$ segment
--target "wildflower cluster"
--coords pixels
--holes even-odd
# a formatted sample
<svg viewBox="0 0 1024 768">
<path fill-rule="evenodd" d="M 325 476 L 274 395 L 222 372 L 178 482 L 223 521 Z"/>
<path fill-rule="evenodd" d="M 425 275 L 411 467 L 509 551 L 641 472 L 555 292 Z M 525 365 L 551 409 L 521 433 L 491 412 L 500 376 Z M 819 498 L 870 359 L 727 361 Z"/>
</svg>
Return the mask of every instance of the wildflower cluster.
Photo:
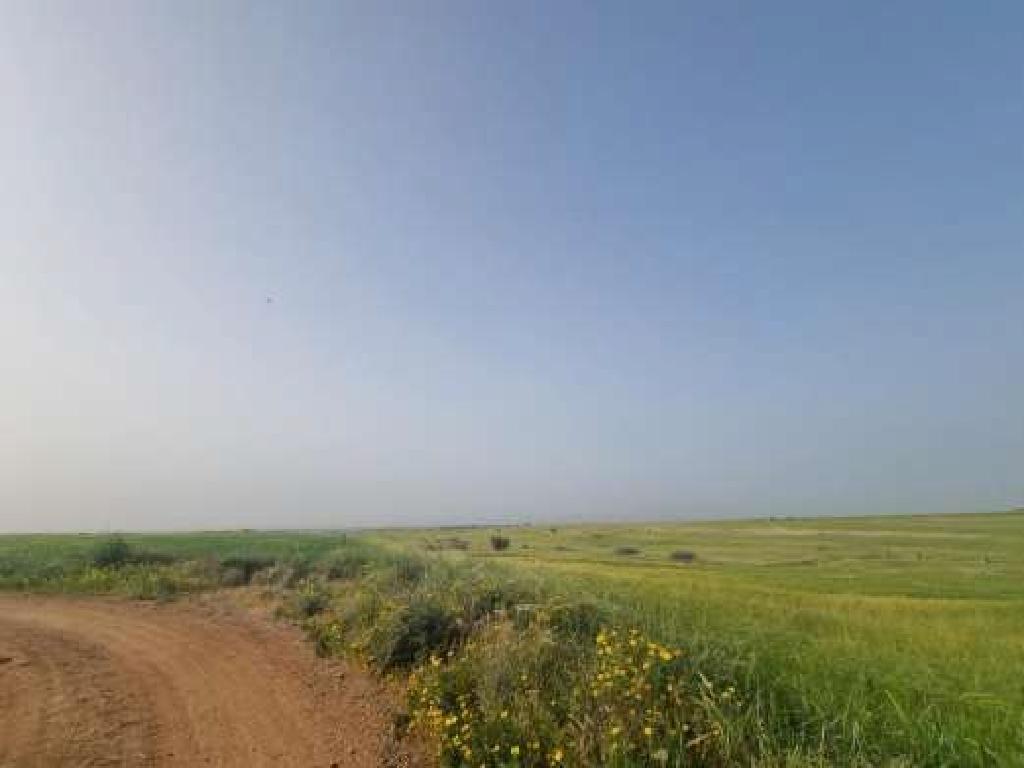
<svg viewBox="0 0 1024 768">
<path fill-rule="evenodd" d="M 656 642 L 636 629 L 608 626 L 610 613 L 598 603 L 541 594 L 519 585 L 473 573 L 439 582 L 436 575 L 413 584 L 389 570 L 365 575 L 342 591 L 321 584 L 299 593 L 299 597 L 330 597 L 317 611 L 305 610 L 307 602 L 293 601 L 291 607 L 324 655 L 343 654 L 356 657 L 385 674 L 406 678 L 411 725 L 436 747 L 439 765 L 454 768 L 554 768 L 602 765 L 611 768 L 686 766 L 717 768 L 735 763 L 733 756 L 748 753 L 736 748 L 727 724 L 737 721 L 737 700 L 731 687 L 718 691 L 683 651 Z"/>
<path fill-rule="evenodd" d="M 561 741 L 565 736 L 568 699 L 551 692 L 559 686 L 544 674 L 544 658 L 555 646 L 550 643 L 546 649 L 538 633 L 528 632 L 525 639 L 505 624 L 485 631 L 479 639 L 469 641 L 458 654 L 443 657 L 435 655 L 409 677 L 409 699 L 413 722 L 436 742 L 441 765 L 481 767 L 515 766 L 538 768 L 564 765 L 569 751 Z M 503 663 L 495 665 L 494 653 L 500 646 L 504 655 Z M 501 646 L 495 635 L 504 635 Z"/>
<path fill-rule="evenodd" d="M 604 629 L 596 637 L 596 658 L 590 678 L 577 689 L 577 709 L 588 712 L 590 726 L 581 735 L 580 744 L 583 762 L 607 765 L 623 764 L 676 765 L 701 762 L 717 750 L 717 742 L 723 735 L 722 721 L 711 683 L 696 672 L 682 651 L 650 640 L 638 630 Z"/>
<path fill-rule="evenodd" d="M 334 619 L 330 619 L 324 622 L 319 622 L 314 619 L 308 622 L 307 630 L 316 643 L 317 652 L 323 656 L 337 655 L 345 650 L 345 634 L 343 626 L 340 622 Z"/>
<path fill-rule="evenodd" d="M 725 736 L 726 708 L 736 698 L 730 687 L 717 694 L 712 683 L 700 674 L 681 650 L 653 642 L 637 630 L 603 629 L 589 642 L 574 644 L 554 633 L 542 613 L 524 627 L 502 619 L 480 630 L 457 651 L 435 655 L 412 672 L 409 681 L 410 710 L 416 727 L 436 742 L 440 765 L 491 768 L 514 766 L 537 767 L 604 765 L 608 766 L 719 765 Z"/>
</svg>

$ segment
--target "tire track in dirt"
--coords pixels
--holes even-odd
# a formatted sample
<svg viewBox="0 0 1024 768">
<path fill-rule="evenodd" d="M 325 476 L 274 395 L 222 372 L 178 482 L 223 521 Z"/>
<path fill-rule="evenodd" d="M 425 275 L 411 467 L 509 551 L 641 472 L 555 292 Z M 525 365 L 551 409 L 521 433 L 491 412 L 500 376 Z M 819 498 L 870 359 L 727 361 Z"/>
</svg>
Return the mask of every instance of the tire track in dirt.
<svg viewBox="0 0 1024 768">
<path fill-rule="evenodd" d="M 397 766 L 422 764 L 392 739 L 387 696 L 372 678 L 357 670 L 317 659 L 295 630 L 231 608 L 218 601 L 192 601 L 168 605 L 102 600 L 0 595 L 0 768 L 58 766 L 325 766 Z"/>
</svg>

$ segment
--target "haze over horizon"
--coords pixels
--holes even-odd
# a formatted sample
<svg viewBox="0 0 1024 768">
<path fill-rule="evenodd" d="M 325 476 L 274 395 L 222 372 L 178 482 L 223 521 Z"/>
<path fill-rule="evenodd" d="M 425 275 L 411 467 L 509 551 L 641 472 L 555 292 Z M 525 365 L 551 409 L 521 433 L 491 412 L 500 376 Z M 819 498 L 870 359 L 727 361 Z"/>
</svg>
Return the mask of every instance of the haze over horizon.
<svg viewBox="0 0 1024 768">
<path fill-rule="evenodd" d="M 978 511 L 1024 504 L 1024 44 L 1024 5 L 866 2 L 842 8 L 815 3 L 440 3 L 8 2 L 0 16 L 0 531 L 338 527 L 536 520 Z"/>
</svg>

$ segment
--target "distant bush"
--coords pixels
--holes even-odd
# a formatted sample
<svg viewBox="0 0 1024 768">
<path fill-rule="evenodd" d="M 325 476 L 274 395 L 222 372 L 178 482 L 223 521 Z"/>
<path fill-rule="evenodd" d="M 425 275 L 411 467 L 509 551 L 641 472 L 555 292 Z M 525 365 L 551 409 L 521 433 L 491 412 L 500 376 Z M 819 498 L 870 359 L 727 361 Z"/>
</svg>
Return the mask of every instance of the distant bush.
<svg viewBox="0 0 1024 768">
<path fill-rule="evenodd" d="M 687 563 L 695 562 L 697 556 L 693 551 L 685 550 L 678 550 L 671 553 L 670 559 L 676 562 Z"/>
<path fill-rule="evenodd" d="M 104 540 L 95 547 L 91 559 L 93 565 L 100 568 L 119 568 L 131 562 L 132 552 L 131 546 L 120 536 L 115 536 Z"/>
<path fill-rule="evenodd" d="M 91 566 L 102 568 L 120 568 L 127 565 L 154 566 L 166 566 L 177 562 L 177 558 L 168 553 L 149 550 L 141 550 L 131 546 L 122 536 L 112 536 L 101 541 L 94 547 L 90 559 Z"/>
<path fill-rule="evenodd" d="M 635 556 L 641 554 L 641 550 L 639 548 L 632 546 L 619 546 L 614 549 L 614 554 L 622 556 Z"/>
<path fill-rule="evenodd" d="M 506 551 L 511 545 L 511 541 L 508 537 L 500 535 L 492 535 L 490 538 L 490 545 L 493 551 Z"/>
</svg>

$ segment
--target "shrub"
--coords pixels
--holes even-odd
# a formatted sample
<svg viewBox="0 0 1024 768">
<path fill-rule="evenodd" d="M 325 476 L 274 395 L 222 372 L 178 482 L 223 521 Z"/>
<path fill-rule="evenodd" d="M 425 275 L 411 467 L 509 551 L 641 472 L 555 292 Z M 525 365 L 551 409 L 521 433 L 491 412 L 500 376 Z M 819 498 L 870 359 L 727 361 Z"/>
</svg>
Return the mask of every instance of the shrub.
<svg viewBox="0 0 1024 768">
<path fill-rule="evenodd" d="M 671 553 L 670 559 L 676 562 L 689 563 L 696 561 L 696 555 L 694 552 L 687 550 L 678 550 Z"/>
<path fill-rule="evenodd" d="M 132 552 L 131 546 L 120 536 L 115 536 L 102 541 L 95 547 L 91 559 L 93 565 L 99 568 L 119 568 L 131 562 Z"/>
<path fill-rule="evenodd" d="M 421 597 L 415 597 L 407 604 L 393 611 L 374 626 L 368 642 L 368 648 L 375 663 L 384 671 L 410 667 L 425 660 L 432 655 L 446 655 L 457 643 L 460 633 L 457 618 L 436 599 Z"/>
<path fill-rule="evenodd" d="M 319 614 L 326 610 L 329 605 L 329 596 L 321 590 L 311 587 L 304 590 L 297 595 L 295 603 L 296 610 L 300 617 L 306 618 L 310 618 Z"/>
<path fill-rule="evenodd" d="M 508 537 L 500 535 L 492 535 L 490 538 L 490 545 L 493 551 L 505 551 L 510 547 L 511 541 Z"/>
<path fill-rule="evenodd" d="M 101 568 L 120 568 L 127 565 L 154 566 L 166 566 L 175 563 L 177 559 L 172 554 L 150 550 L 141 550 L 131 546 L 122 536 L 113 536 L 98 543 L 93 550 L 90 560 L 93 566 Z"/>
<path fill-rule="evenodd" d="M 309 557 L 297 557 L 292 559 L 288 562 L 289 570 L 288 576 L 290 581 L 286 586 L 292 586 L 302 580 L 309 578 L 313 571 L 313 563 Z"/>
</svg>

